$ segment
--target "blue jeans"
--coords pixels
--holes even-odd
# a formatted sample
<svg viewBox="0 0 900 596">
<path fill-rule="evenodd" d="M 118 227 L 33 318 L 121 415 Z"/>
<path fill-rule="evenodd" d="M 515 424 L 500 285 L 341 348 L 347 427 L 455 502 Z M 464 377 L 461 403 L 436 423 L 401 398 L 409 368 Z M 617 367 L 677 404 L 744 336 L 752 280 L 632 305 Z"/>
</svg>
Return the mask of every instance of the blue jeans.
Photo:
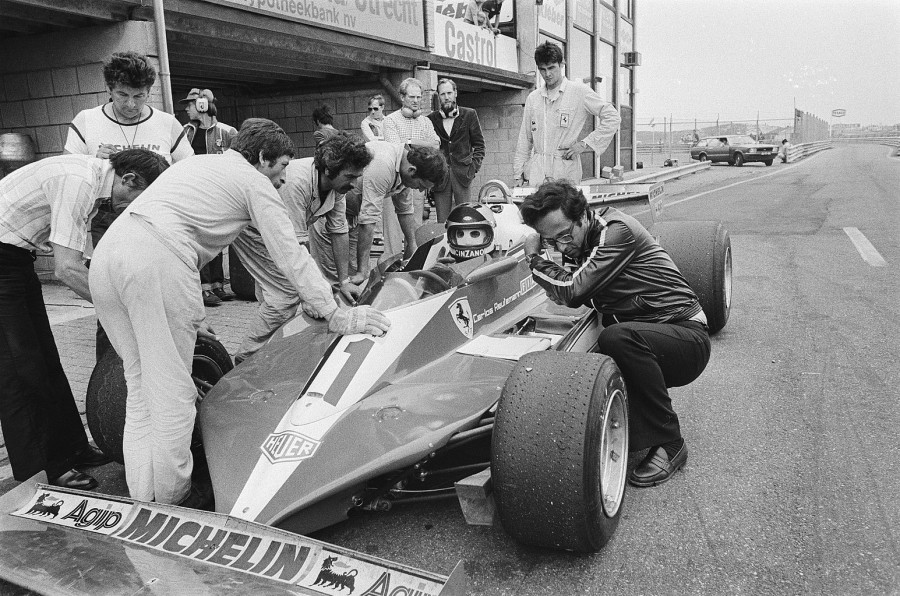
<svg viewBox="0 0 900 596">
<path fill-rule="evenodd" d="M 0 242 L 0 419 L 12 470 L 16 480 L 23 481 L 44 469 L 51 480 L 69 469 L 74 455 L 87 446 L 87 438 L 70 386 L 63 370 L 44 304 L 40 282 L 34 270 L 32 252 Z"/>
</svg>

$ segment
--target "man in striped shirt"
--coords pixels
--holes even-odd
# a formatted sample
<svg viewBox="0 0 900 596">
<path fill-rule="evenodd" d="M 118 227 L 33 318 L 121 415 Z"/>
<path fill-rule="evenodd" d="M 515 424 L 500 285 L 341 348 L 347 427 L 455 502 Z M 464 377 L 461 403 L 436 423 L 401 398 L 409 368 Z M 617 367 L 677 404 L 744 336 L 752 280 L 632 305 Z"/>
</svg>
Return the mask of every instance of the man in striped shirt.
<svg viewBox="0 0 900 596">
<path fill-rule="evenodd" d="M 92 301 L 84 259 L 91 251 L 89 226 L 102 201 L 108 202 L 112 211 L 122 212 L 168 165 L 160 155 L 140 148 L 118 152 L 108 160 L 79 155 L 54 156 L 22 167 L 0 181 L 0 421 L 14 477 L 21 482 L 44 470 L 51 484 L 88 490 L 97 486 L 97 480 L 75 468 L 99 466 L 110 461 L 102 452 L 89 445 L 51 330 L 38 279 L 33 266 L 36 252 L 53 250 L 56 276 L 85 300 Z"/>
</svg>

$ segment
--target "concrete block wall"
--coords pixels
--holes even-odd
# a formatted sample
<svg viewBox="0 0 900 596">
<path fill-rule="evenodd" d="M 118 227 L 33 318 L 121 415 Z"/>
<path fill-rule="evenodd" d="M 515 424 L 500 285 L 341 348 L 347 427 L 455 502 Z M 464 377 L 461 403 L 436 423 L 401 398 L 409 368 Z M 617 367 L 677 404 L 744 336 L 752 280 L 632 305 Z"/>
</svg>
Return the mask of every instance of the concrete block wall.
<svg viewBox="0 0 900 596">
<path fill-rule="evenodd" d="M 486 154 L 481 170 L 472 182 L 472 190 L 476 191 L 489 180 L 498 179 L 510 185 L 514 182 L 513 162 L 525 101 L 528 91 L 499 92 L 472 94 L 460 94 L 458 100 L 461 105 L 473 108 L 477 111 L 485 138 Z"/>
<path fill-rule="evenodd" d="M 102 66 L 111 54 L 118 51 L 133 50 L 153 56 L 157 53 L 152 31 L 152 23 L 138 22 L 126 22 L 111 26 L 76 30 L 23 38 L 16 38 L 0 42 L 0 53 L 4 58 L 0 63 L 0 132 L 20 132 L 30 136 L 35 145 L 38 159 L 62 153 L 67 135 L 68 125 L 77 112 L 108 102 L 109 98 L 102 72 Z M 161 93 L 158 81 L 151 93 L 150 104 L 161 109 Z"/>
<path fill-rule="evenodd" d="M 269 96 L 251 96 L 226 99 L 216 106 L 220 109 L 219 120 L 237 127 L 247 118 L 256 117 L 268 118 L 278 123 L 292 139 L 297 149 L 296 157 L 308 157 L 313 155 L 315 146 L 313 134 L 314 126 L 312 119 L 312 111 L 320 105 L 328 105 L 331 109 L 334 119 L 335 128 L 346 130 L 362 135 L 360 124 L 367 114 L 368 98 L 376 94 L 381 94 L 385 99 L 385 114 L 394 111 L 400 107 L 383 88 L 372 86 L 351 91 Z M 223 109 L 223 105 L 233 104 L 234 108 Z M 233 115 L 233 121 L 226 120 Z"/>
</svg>

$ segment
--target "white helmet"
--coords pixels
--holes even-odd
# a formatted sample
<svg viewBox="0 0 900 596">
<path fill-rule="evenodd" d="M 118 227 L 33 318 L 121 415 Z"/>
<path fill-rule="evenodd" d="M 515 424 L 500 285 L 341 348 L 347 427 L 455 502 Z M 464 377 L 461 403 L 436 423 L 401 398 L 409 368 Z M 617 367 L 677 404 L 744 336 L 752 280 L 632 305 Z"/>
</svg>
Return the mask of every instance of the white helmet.
<svg viewBox="0 0 900 596">
<path fill-rule="evenodd" d="M 459 261 L 483 255 L 493 250 L 494 240 L 494 230 L 496 223 L 494 216 L 490 208 L 485 205 L 471 202 L 458 205 L 452 209 L 446 221 L 447 239 L 450 249 L 450 254 Z"/>
</svg>

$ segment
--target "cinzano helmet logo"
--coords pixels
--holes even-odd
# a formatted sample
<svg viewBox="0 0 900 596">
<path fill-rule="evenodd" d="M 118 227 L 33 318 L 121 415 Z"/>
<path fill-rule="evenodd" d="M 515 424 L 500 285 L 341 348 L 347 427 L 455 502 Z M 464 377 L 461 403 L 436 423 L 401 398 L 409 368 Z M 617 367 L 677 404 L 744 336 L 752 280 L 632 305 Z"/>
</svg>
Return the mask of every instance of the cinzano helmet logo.
<svg viewBox="0 0 900 596">
<path fill-rule="evenodd" d="M 263 453 L 272 464 L 278 463 L 299 461 L 313 457 L 321 442 L 294 431 L 284 431 L 269 435 L 260 448 Z"/>
</svg>

